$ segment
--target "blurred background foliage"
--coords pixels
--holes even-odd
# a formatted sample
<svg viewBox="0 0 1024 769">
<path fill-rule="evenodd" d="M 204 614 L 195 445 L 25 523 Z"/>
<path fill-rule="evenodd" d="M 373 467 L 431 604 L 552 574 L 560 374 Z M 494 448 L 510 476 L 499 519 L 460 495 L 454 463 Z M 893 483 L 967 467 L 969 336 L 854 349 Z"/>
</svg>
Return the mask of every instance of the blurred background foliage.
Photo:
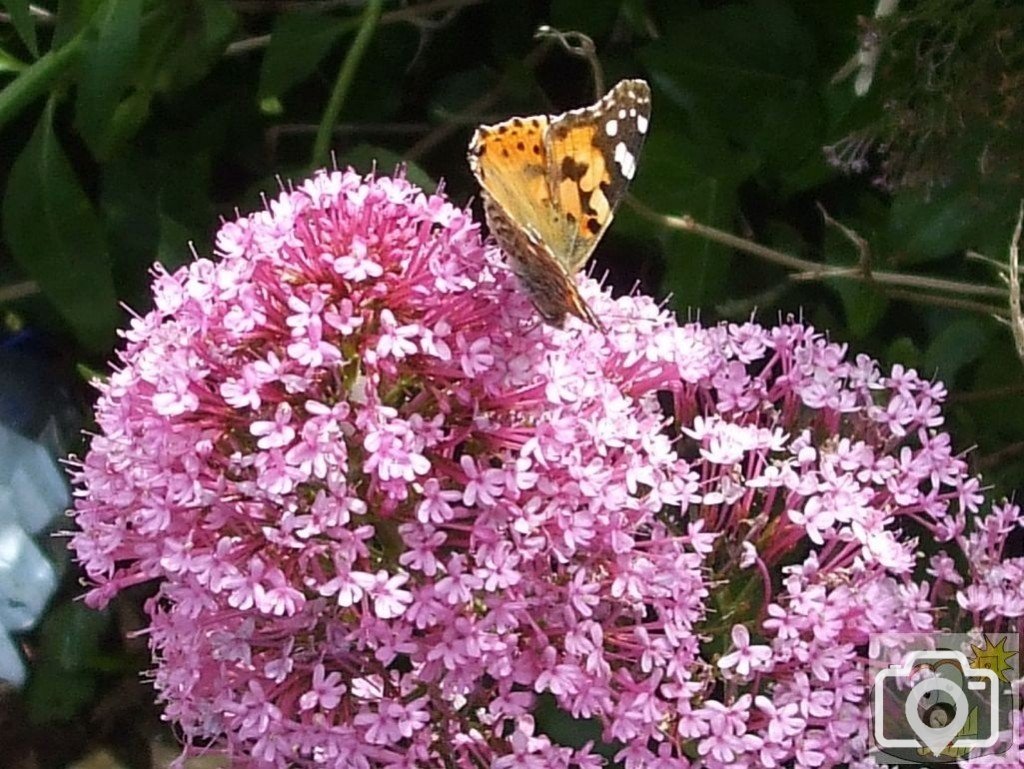
<svg viewBox="0 0 1024 769">
<path fill-rule="evenodd" d="M 632 196 L 597 252 L 595 270 L 619 292 L 640 288 L 668 301 L 683 316 L 768 322 L 792 312 L 887 365 L 901 363 L 943 379 L 952 391 L 947 413 L 955 441 L 999 494 L 1011 494 L 1024 478 L 1024 384 L 1022 364 L 1005 321 L 1012 313 L 1002 272 L 1024 186 L 1024 6 L 1015 0 L 568 0 L 0 0 L 0 187 L 3 193 L 0 293 L 6 343 L 15 338 L 49 360 L 61 386 L 76 388 L 85 415 L 91 398 L 83 373 L 104 371 L 128 315 L 121 305 L 145 312 L 150 265 L 157 260 L 172 270 L 197 254 L 209 256 L 217 224 L 335 157 L 338 165 L 387 171 L 404 161 L 413 180 L 431 189 L 440 181 L 460 204 L 477 195 L 464 154 L 473 127 L 517 114 L 562 111 L 594 100 L 589 64 L 534 31 L 543 24 L 592 36 L 608 83 L 627 76 L 648 78 L 654 91 L 653 123 Z M 31 668 L 26 688 L 0 692 L 0 754 L 26 766 L 66 766 L 101 748 L 127 767 L 150 767 L 157 720 L 138 670 L 145 665 L 145 639 L 121 641 L 142 624 L 137 608 L 123 602 L 100 616 L 71 601 L 79 588 L 73 570 L 41 626 L 20 641 Z M 694 217 L 698 234 L 654 217 L 652 213 Z"/>
</svg>

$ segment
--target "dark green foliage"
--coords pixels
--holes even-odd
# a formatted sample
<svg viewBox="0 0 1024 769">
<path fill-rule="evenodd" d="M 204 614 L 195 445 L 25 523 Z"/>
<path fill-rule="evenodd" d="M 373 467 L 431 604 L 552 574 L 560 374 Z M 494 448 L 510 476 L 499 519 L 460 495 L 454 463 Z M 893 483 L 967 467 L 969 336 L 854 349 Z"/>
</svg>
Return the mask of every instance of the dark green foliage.
<svg viewBox="0 0 1024 769">
<path fill-rule="evenodd" d="M 1004 264 L 1024 185 L 1024 11 L 1016 0 L 919 0 L 886 19 L 874 19 L 875 0 L 434 0 L 388 1 L 364 51 L 349 59 L 364 16 L 364 4 L 299 0 L 37 0 L 0 0 L 0 172 L 3 188 L 0 294 L 6 319 L 42 330 L 64 354 L 70 381 L 78 363 L 102 371 L 126 317 L 117 304 L 148 310 L 148 270 L 155 260 L 172 269 L 192 259 L 189 244 L 208 257 L 219 218 L 260 205 L 260 195 L 307 173 L 326 106 L 345 64 L 356 69 L 330 133 L 337 164 L 388 173 L 401 161 L 416 182 L 430 188 L 442 178 L 450 196 L 463 203 L 478 195 L 464 157 L 474 124 L 531 112 L 558 111 L 593 101 L 594 88 L 586 62 L 532 36 L 542 23 L 592 35 L 607 79 L 646 77 L 653 86 L 652 129 L 632 192 L 639 204 L 660 214 L 691 215 L 699 222 L 857 279 L 783 267 L 718 241 L 667 228 L 625 205 L 598 251 L 595 268 L 620 292 L 640 287 L 707 321 L 797 314 L 886 364 L 903 363 L 945 379 L 952 394 L 948 423 L 960 450 L 975 445 L 974 460 L 999 493 L 1011 493 L 1024 479 L 1024 369 L 1006 329 L 990 316 L 1008 309 L 997 270 L 965 253 L 974 250 Z M 29 642 L 39 653 L 23 707 L 41 724 L 77 718 L 96 708 L 120 659 L 100 652 L 99 634 L 63 601 Z M 852 60 L 867 33 L 879 52 L 867 94 L 855 96 Z M 975 291 L 939 291 L 898 277 L 943 277 Z M 863 248 L 823 219 L 817 204 L 865 241 Z M 543 727 L 553 734 L 583 728 L 542 714 Z"/>
</svg>

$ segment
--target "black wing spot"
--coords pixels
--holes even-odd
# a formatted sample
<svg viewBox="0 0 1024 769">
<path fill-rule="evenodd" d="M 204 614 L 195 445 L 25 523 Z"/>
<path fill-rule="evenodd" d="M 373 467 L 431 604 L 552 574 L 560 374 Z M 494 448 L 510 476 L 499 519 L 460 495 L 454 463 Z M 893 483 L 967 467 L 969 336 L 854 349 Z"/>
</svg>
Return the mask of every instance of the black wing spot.
<svg viewBox="0 0 1024 769">
<path fill-rule="evenodd" d="M 532 147 L 532 152 L 536 155 L 540 155 L 541 153 L 541 148 L 539 144 L 534 144 Z"/>
<path fill-rule="evenodd" d="M 601 227 L 597 219 L 592 217 L 587 220 L 586 225 L 587 230 L 592 234 L 595 235 L 600 231 Z"/>
<path fill-rule="evenodd" d="M 503 148 L 502 151 L 502 156 L 506 158 L 509 157 L 509 152 L 507 148 Z"/>
<path fill-rule="evenodd" d="M 566 216 L 567 221 L 571 224 L 575 224 L 576 222 L 576 216 L 572 213 L 567 211 Z"/>
<path fill-rule="evenodd" d="M 580 199 L 584 214 L 595 215 L 598 213 L 591 204 L 593 190 L 584 190 L 580 189 Z"/>
<path fill-rule="evenodd" d="M 520 152 L 525 150 L 525 144 L 521 141 L 517 143 L 517 148 Z"/>
<path fill-rule="evenodd" d="M 497 132 L 500 134 L 505 134 L 508 130 L 508 126 L 504 124 L 503 124 L 498 127 Z"/>
<path fill-rule="evenodd" d="M 578 163 L 571 157 L 567 157 L 563 159 L 560 170 L 563 177 L 578 182 L 586 173 L 589 167 L 587 163 Z"/>
</svg>

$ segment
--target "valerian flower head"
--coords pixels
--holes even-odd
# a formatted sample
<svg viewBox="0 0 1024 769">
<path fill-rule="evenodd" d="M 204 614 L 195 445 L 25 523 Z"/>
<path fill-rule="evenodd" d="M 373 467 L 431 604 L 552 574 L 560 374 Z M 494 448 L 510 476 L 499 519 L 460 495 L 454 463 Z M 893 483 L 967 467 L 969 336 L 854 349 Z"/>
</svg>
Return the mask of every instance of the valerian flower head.
<svg viewBox="0 0 1024 769">
<path fill-rule="evenodd" d="M 256 213 L 223 225 L 217 237 L 218 258 L 154 276 L 155 307 L 127 330 L 120 366 L 100 388 L 97 435 L 77 470 L 75 550 L 93 584 L 87 600 L 99 606 L 129 586 L 155 580 L 158 592 L 147 604 L 155 683 L 165 711 L 191 746 L 215 744 L 247 767 L 597 767 L 603 760 L 590 746 L 568 747 L 533 721 L 541 697 L 576 719 L 593 719 L 626 767 L 836 766 L 864 760 L 867 704 L 859 651 L 871 633 L 936 628 L 937 596 L 993 621 L 1022 613 L 1021 564 L 1002 558 L 1001 545 L 1020 520 L 1013 505 L 976 519 L 983 495 L 940 428 L 942 388 L 900 368 L 887 374 L 802 324 L 681 326 L 644 296 L 613 300 L 588 278 L 580 287 L 607 329 L 570 322 L 564 330 L 544 326 L 468 213 L 400 178 L 362 177 L 351 171 L 318 174 Z M 950 552 L 924 556 L 915 536 L 948 541 Z M 969 574 L 957 571 L 963 548 L 971 557 Z"/>
</svg>

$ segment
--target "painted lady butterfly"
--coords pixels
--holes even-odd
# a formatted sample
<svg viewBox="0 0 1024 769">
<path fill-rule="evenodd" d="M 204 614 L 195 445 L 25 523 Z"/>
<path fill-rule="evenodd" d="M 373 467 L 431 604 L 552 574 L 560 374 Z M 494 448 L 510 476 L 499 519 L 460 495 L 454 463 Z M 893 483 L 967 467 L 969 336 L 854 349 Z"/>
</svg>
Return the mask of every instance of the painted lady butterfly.
<svg viewBox="0 0 1024 769">
<path fill-rule="evenodd" d="M 479 126 L 469 146 L 468 161 L 480 185 L 488 226 L 545 322 L 560 327 L 569 313 L 599 328 L 599 322 L 576 288 L 575 274 L 584 266 L 610 222 L 636 170 L 637 159 L 650 123 L 650 88 L 644 80 L 623 80 L 594 105 L 553 116 L 518 117 L 492 126 Z"/>
</svg>

